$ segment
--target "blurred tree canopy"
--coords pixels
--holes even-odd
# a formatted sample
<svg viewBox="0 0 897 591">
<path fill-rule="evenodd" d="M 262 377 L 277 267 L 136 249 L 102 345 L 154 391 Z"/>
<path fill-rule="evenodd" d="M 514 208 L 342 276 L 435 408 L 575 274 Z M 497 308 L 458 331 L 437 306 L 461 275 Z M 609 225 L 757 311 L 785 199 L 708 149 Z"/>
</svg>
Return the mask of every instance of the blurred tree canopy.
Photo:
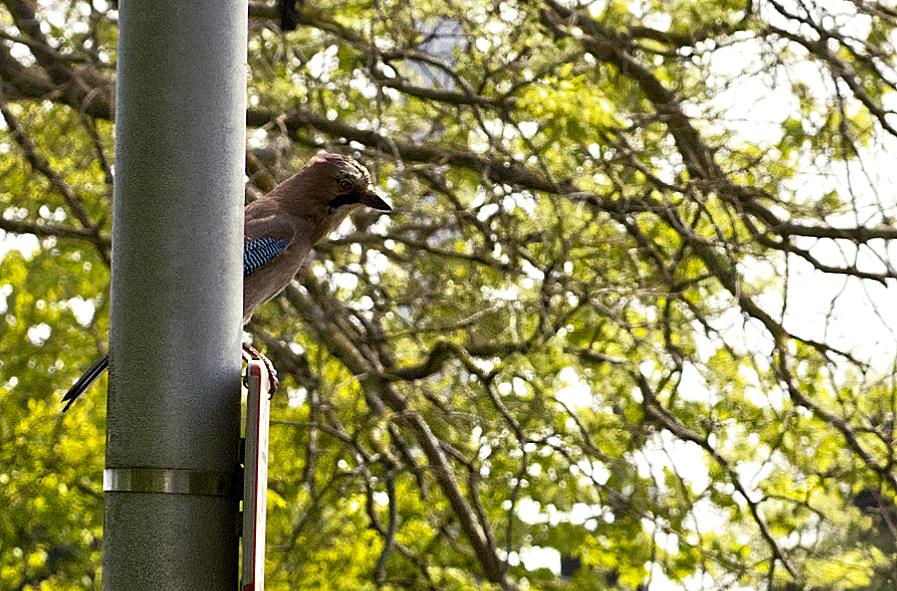
<svg viewBox="0 0 897 591">
<path fill-rule="evenodd" d="M 354 155 L 368 165 L 396 208 L 391 215 L 363 211 L 324 245 L 284 295 L 260 309 L 248 329 L 277 365 L 285 382 L 273 409 L 267 579 L 269 589 L 652 589 L 885 590 L 897 587 L 897 488 L 895 344 L 884 299 L 897 274 L 893 264 L 897 122 L 894 6 L 869 0 L 434 0 L 430 2 L 307 0 L 297 6 L 296 30 L 283 33 L 274 1 L 249 3 L 247 200 L 264 194 L 322 148 Z M 100 589 L 105 396 L 98 387 L 61 417 L 59 397 L 107 345 L 117 4 L 108 0 L 0 0 L 0 315 L 0 589 Z"/>
</svg>

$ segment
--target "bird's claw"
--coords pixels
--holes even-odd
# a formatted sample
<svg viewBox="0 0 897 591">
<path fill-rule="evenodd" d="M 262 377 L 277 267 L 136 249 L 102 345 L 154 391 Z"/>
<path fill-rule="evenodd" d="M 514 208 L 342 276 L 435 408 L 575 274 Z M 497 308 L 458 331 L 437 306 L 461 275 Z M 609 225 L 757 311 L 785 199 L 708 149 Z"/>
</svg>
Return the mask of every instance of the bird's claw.
<svg viewBox="0 0 897 591">
<path fill-rule="evenodd" d="M 243 343 L 243 357 L 248 360 L 259 360 L 263 362 L 268 373 L 269 381 L 269 399 L 271 399 L 279 386 L 279 381 L 276 370 L 271 361 L 266 356 L 250 345 Z M 246 374 L 244 374 L 243 382 L 248 388 L 248 369 Z"/>
</svg>

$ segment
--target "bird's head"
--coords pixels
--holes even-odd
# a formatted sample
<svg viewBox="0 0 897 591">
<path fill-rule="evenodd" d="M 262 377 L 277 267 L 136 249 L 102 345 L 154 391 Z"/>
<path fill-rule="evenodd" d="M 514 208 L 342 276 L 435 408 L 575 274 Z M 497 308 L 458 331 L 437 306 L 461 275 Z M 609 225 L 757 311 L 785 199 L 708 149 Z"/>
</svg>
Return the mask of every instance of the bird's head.
<svg viewBox="0 0 897 591">
<path fill-rule="evenodd" d="M 334 212 L 347 208 L 346 213 L 361 205 L 388 212 L 392 208 L 380 197 L 372 183 L 369 171 L 362 165 L 355 160 L 338 154 L 325 153 L 314 157 L 305 165 L 305 170 L 310 172 L 314 171 L 317 178 L 322 184 L 329 185 L 323 194 L 330 197 L 327 204 L 330 211 Z"/>
<path fill-rule="evenodd" d="M 297 213 L 302 216 L 315 218 L 317 228 L 312 242 L 321 240 L 338 227 L 349 213 L 361 206 L 365 206 L 382 211 L 391 211 L 390 207 L 377 192 L 371 180 L 370 174 L 366 168 L 355 160 L 338 154 L 324 153 L 313 157 L 295 177 L 282 185 L 286 192 L 294 196 Z"/>
</svg>

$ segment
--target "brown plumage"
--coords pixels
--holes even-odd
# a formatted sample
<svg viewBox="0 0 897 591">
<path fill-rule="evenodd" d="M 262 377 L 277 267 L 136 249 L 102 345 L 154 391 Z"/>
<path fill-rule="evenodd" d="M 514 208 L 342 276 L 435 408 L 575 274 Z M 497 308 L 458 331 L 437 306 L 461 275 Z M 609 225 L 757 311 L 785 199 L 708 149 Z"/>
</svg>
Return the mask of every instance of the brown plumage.
<svg viewBox="0 0 897 591">
<path fill-rule="evenodd" d="M 244 247 L 249 248 L 254 241 L 269 239 L 285 242 L 285 246 L 256 269 L 244 273 L 244 288 L 243 323 L 247 322 L 258 307 L 282 291 L 299 270 L 312 246 L 334 231 L 351 211 L 363 205 L 382 210 L 391 209 L 376 193 L 367 170 L 355 161 L 336 154 L 322 154 L 312 158 L 300 172 L 277 187 L 263 198 L 248 205 L 245 210 L 244 225 Z"/>
<path fill-rule="evenodd" d="M 257 308 L 280 293 L 298 272 L 311 248 L 336 230 L 349 213 L 362 205 L 386 211 L 391 207 L 376 193 L 367 170 L 355 160 L 336 154 L 326 153 L 315 156 L 295 175 L 282 183 L 262 198 L 246 206 L 244 213 L 244 247 L 243 324 L 247 323 Z M 108 354 L 92 366 L 63 397 L 66 411 L 78 396 L 88 388 L 108 367 Z M 268 366 L 276 388 L 276 379 L 269 361 L 262 357 Z M 250 347 L 244 346 L 252 355 L 260 355 Z"/>
</svg>

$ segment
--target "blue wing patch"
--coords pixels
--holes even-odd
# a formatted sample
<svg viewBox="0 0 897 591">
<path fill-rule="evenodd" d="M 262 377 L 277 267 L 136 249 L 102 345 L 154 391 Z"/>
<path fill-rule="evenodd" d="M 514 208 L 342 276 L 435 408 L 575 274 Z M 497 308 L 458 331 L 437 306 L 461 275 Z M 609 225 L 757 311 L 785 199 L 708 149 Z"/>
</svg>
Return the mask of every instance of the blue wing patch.
<svg viewBox="0 0 897 591">
<path fill-rule="evenodd" d="M 244 277 L 254 272 L 284 251 L 288 243 L 287 240 L 266 237 L 253 240 L 244 244 L 243 264 L 244 266 Z"/>
</svg>

